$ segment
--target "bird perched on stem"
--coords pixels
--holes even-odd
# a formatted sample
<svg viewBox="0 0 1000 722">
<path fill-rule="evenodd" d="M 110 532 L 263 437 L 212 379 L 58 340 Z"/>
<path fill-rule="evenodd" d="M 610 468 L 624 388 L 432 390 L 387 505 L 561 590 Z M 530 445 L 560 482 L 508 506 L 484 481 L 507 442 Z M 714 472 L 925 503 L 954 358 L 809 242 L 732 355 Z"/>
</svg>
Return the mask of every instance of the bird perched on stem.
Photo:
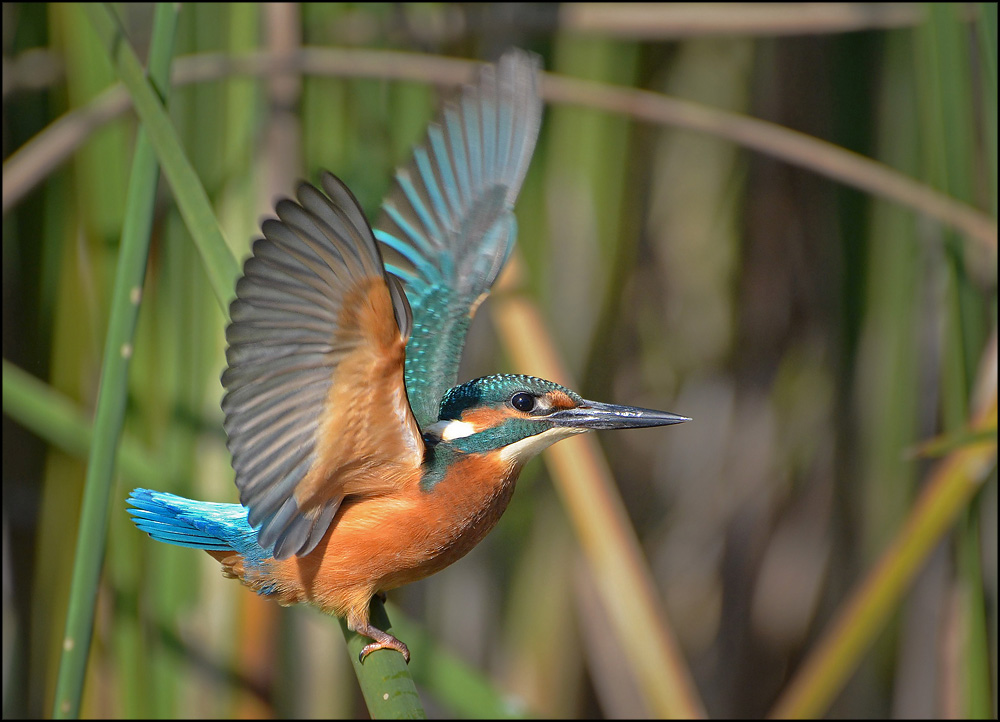
<svg viewBox="0 0 1000 722">
<path fill-rule="evenodd" d="M 448 105 L 407 168 L 400 170 L 374 233 L 350 190 L 331 173 L 321 175 L 322 191 L 303 182 L 295 200 L 281 200 L 246 263 L 231 308 L 222 408 L 241 504 L 203 502 L 139 488 L 128 497 L 134 523 L 159 541 L 206 550 L 222 564 L 224 574 L 283 604 L 306 602 L 347 619 L 349 628 L 373 640 L 360 656 L 388 647 L 410 658 L 405 644 L 368 622 L 371 597 L 435 573 L 467 554 L 495 525 L 507 506 L 523 464 L 553 442 L 588 430 L 660 426 L 688 420 L 671 413 L 588 401 L 559 384 L 526 375 L 500 374 L 454 386 L 467 327 L 510 254 L 517 233 L 513 207 L 533 151 L 541 119 L 537 57 L 512 49 Z"/>
</svg>

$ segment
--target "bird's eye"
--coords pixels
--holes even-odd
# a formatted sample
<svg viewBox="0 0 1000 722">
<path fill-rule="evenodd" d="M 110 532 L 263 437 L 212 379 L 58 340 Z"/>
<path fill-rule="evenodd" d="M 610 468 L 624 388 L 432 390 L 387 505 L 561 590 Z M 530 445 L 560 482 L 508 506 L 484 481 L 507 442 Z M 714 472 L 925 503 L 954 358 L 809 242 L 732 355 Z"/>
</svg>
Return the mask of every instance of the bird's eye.
<svg viewBox="0 0 1000 722">
<path fill-rule="evenodd" d="M 525 392 L 518 392 L 513 395 L 510 400 L 511 406 L 517 410 L 526 413 L 532 411 L 535 405 L 535 398 L 532 394 Z"/>
</svg>

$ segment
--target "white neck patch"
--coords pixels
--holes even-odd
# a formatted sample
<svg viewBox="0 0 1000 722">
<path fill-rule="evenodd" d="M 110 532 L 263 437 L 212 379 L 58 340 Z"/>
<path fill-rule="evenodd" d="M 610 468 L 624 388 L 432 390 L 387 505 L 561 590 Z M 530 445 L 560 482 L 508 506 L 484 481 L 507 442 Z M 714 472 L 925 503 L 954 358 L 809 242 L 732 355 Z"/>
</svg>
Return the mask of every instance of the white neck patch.
<svg viewBox="0 0 1000 722">
<path fill-rule="evenodd" d="M 446 442 L 470 436 L 477 432 L 476 427 L 470 423 L 457 420 L 440 420 L 427 427 L 427 431 Z"/>
</svg>

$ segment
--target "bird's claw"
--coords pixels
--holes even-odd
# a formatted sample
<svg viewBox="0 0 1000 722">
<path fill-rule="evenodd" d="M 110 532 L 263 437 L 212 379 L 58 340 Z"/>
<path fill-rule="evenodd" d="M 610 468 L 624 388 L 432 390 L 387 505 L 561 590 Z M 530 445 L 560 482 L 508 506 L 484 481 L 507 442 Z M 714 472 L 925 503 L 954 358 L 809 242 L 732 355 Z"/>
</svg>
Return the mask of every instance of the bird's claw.
<svg viewBox="0 0 1000 722">
<path fill-rule="evenodd" d="M 410 660 L 410 652 L 405 644 L 390 634 L 367 623 L 360 623 L 349 620 L 348 627 L 359 634 L 374 640 L 365 646 L 359 654 L 359 662 L 363 664 L 366 657 L 373 652 L 382 649 L 392 649 L 401 653 L 408 664 Z"/>
<path fill-rule="evenodd" d="M 359 654 L 359 661 L 363 664 L 366 657 L 373 652 L 382 649 L 392 649 L 401 653 L 407 665 L 410 660 L 410 653 L 406 645 L 393 637 L 386 635 L 388 639 L 381 641 L 372 642 L 364 647 Z"/>
</svg>

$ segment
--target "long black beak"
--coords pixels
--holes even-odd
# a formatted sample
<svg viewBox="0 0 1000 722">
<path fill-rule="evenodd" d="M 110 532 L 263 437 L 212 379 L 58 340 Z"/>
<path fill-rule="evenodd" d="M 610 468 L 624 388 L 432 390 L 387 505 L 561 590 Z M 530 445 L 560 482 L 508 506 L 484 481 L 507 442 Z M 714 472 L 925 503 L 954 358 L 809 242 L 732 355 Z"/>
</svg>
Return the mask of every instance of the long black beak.
<svg viewBox="0 0 1000 722">
<path fill-rule="evenodd" d="M 575 408 L 558 411 L 546 416 L 547 420 L 559 426 L 589 429 L 616 429 L 648 427 L 678 424 L 692 419 L 667 412 L 636 407 L 616 405 L 584 400 L 582 405 Z"/>
</svg>

